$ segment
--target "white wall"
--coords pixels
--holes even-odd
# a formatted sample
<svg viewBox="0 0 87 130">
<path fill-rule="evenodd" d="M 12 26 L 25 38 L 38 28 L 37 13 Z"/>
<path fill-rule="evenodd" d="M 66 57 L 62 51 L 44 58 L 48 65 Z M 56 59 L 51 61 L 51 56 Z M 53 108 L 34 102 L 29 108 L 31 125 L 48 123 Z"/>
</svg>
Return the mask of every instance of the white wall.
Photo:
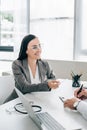
<svg viewBox="0 0 87 130">
<path fill-rule="evenodd" d="M 87 81 L 87 62 L 81 62 L 73 61 L 69 61 L 55 60 L 48 60 L 49 63 L 53 69 L 55 73 L 57 78 L 62 78 L 67 79 L 65 78 L 70 79 L 71 79 L 71 74 L 72 70 L 75 74 L 81 74 L 82 72 L 83 76 L 82 75 L 81 80 L 86 81 Z"/>
</svg>

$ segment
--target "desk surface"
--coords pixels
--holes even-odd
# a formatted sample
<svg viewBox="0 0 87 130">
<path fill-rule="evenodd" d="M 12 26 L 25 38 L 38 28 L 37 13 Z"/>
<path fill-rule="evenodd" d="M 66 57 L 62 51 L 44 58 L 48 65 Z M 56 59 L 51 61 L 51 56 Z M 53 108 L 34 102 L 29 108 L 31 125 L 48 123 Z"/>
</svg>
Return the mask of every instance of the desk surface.
<svg viewBox="0 0 87 130">
<path fill-rule="evenodd" d="M 68 98 L 73 97 L 73 92 L 75 88 L 72 87 L 72 83 L 71 80 L 61 80 L 61 84 L 59 88 L 51 91 L 52 92 L 36 92 L 29 94 L 25 95 L 28 99 L 29 101 L 33 101 L 35 105 L 36 104 L 42 106 L 43 111 L 47 111 L 48 112 L 59 122 L 67 128 L 71 128 L 72 125 L 75 125 L 80 124 L 82 126 L 82 130 L 87 130 L 87 121 L 81 116 L 79 112 L 72 111 L 70 110 L 64 109 L 63 104 L 59 98 L 59 96 L 65 96 L 63 97 Z M 14 105 L 20 102 L 20 99 L 18 98 L 14 100 L 0 106 L 0 130 L 38 130 L 38 128 L 29 117 L 27 114 L 21 114 L 15 111 L 14 109 Z"/>
</svg>

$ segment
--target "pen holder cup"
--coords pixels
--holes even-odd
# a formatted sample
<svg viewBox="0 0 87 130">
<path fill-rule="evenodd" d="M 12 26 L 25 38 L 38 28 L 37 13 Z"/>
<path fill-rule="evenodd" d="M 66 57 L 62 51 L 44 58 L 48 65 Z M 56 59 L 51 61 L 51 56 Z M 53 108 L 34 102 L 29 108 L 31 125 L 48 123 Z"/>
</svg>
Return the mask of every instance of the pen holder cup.
<svg viewBox="0 0 87 130">
<path fill-rule="evenodd" d="M 79 75 L 74 75 L 72 78 L 72 87 L 80 87 L 80 79 Z"/>
</svg>

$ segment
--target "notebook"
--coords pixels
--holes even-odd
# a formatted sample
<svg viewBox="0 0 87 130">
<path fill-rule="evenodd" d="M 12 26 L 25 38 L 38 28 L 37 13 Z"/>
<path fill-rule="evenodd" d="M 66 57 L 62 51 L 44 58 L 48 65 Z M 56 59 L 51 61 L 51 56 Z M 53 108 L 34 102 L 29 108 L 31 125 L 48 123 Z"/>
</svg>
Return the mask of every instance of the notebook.
<svg viewBox="0 0 87 130">
<path fill-rule="evenodd" d="M 67 128 L 69 129 L 65 128 L 64 127 L 64 126 L 54 119 L 49 113 L 45 112 L 43 112 L 35 113 L 31 105 L 25 96 L 16 88 L 15 89 L 20 99 L 23 104 L 23 105 L 29 116 L 38 127 L 40 130 L 82 130 L 81 126 L 75 122 L 75 126 L 74 127 L 74 123 L 72 127 L 73 128 Z"/>
</svg>

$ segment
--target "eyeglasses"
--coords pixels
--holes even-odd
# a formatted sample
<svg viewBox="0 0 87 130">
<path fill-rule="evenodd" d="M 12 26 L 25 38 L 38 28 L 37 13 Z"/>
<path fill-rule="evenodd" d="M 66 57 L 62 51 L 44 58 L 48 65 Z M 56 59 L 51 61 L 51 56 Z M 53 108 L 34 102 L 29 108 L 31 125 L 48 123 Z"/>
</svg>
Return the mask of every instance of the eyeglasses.
<svg viewBox="0 0 87 130">
<path fill-rule="evenodd" d="M 41 49 L 41 44 L 37 44 L 39 45 L 33 45 L 31 48 L 34 50 Z"/>
</svg>

